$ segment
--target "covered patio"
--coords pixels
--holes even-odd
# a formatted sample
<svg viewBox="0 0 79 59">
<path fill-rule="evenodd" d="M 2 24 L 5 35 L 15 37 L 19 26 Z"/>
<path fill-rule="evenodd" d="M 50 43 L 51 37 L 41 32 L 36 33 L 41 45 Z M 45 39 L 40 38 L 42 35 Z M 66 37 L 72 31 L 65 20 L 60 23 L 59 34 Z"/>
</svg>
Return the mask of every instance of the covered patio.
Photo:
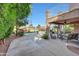
<svg viewBox="0 0 79 59">
<path fill-rule="evenodd" d="M 56 24 L 60 26 L 71 24 L 75 25 L 74 26 L 74 29 L 71 33 L 71 34 L 79 34 L 79 9 L 73 9 L 75 10 L 68 11 L 64 13 L 62 13 L 54 17 L 49 18 L 48 24 L 49 22 L 50 26 L 52 24 Z M 79 35 L 76 37 L 78 38 L 79 36 Z"/>
</svg>

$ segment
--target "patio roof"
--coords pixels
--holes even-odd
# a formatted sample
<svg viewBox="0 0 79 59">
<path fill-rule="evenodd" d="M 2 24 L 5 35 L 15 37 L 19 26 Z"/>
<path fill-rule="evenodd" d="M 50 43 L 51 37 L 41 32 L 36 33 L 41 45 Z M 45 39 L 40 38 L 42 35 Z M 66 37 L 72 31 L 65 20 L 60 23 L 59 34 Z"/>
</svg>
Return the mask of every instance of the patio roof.
<svg viewBox="0 0 79 59">
<path fill-rule="evenodd" d="M 69 24 L 79 24 L 79 17 L 77 18 L 73 18 L 64 20 L 60 20 L 49 22 L 49 24 L 62 24 L 60 25 Z"/>
<path fill-rule="evenodd" d="M 61 14 L 54 17 L 49 18 L 49 24 L 72 24 L 79 23 L 79 9 L 74 9 L 76 10 L 69 11 Z"/>
</svg>

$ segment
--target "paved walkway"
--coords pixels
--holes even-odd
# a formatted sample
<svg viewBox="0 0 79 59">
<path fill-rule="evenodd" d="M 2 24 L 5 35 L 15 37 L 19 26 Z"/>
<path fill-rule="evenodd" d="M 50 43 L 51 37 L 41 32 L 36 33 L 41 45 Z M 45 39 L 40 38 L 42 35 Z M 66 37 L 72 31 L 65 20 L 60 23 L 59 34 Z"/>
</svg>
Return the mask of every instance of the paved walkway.
<svg viewBox="0 0 79 59">
<path fill-rule="evenodd" d="M 76 56 L 78 55 L 69 50 L 68 49 L 66 46 L 66 43 L 59 40 L 52 40 L 54 39 L 46 40 L 38 40 L 37 36 L 36 38 L 37 34 L 36 33 L 32 33 L 32 34 L 24 36 L 25 37 L 19 38 L 18 39 L 13 41 L 10 46 L 8 50 L 6 55 L 9 56 Z"/>
</svg>

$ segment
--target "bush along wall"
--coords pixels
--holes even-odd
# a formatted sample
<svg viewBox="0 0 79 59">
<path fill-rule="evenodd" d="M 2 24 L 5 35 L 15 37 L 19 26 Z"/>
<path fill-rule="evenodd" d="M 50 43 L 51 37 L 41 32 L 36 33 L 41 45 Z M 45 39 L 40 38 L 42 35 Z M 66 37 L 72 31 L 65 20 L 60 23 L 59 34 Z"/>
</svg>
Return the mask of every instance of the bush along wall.
<svg viewBox="0 0 79 59">
<path fill-rule="evenodd" d="M 46 33 L 44 34 L 43 34 L 42 38 L 46 40 L 48 40 L 48 34 Z"/>
</svg>

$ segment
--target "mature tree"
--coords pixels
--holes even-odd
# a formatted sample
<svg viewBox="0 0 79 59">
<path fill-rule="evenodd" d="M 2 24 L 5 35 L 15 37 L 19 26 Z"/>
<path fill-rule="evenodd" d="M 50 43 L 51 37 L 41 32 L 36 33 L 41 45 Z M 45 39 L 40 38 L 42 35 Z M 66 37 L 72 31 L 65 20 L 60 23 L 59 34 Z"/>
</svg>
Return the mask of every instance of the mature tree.
<svg viewBox="0 0 79 59">
<path fill-rule="evenodd" d="M 31 4 L 22 3 L 18 3 L 16 6 L 17 10 L 16 8 L 17 16 L 16 20 L 17 18 L 16 24 L 20 26 L 23 25 L 24 25 L 24 18 L 28 17 L 29 13 L 30 15 L 31 9 Z"/>
<path fill-rule="evenodd" d="M 9 36 L 9 35 L 12 31 L 13 29 L 14 24 L 15 26 L 16 18 L 16 10 L 15 9 L 16 5 L 14 4 L 0 4 L 0 40 L 5 38 Z"/>
<path fill-rule="evenodd" d="M 31 4 L 27 4 L 23 3 L 25 4 L 21 3 L 23 4 L 19 3 L 18 4 L 16 3 L 6 3 L 8 4 L 4 3 L 2 4 L 0 4 L 0 40 L 3 40 L 4 38 L 9 37 L 10 34 L 12 33 L 14 26 L 19 25 L 19 26 L 23 25 L 24 20 L 23 19 L 23 18 L 28 17 L 29 14 L 31 10 Z"/>
<path fill-rule="evenodd" d="M 26 22 L 25 18 L 27 18 L 31 11 L 31 4 L 22 3 L 18 3 L 16 6 L 16 11 L 17 15 L 16 20 L 16 34 L 17 36 L 17 31 L 19 27 L 20 26 L 24 25 L 29 21 Z"/>
</svg>

